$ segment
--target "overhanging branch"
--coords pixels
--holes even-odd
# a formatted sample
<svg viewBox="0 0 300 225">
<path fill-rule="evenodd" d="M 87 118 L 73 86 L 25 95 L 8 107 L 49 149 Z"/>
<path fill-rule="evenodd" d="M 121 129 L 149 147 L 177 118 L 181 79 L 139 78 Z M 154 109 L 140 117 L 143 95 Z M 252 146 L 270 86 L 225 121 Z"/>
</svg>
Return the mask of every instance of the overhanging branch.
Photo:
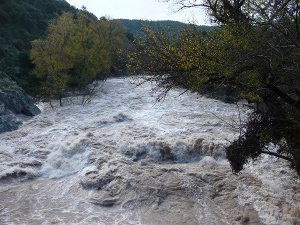
<svg viewBox="0 0 300 225">
<path fill-rule="evenodd" d="M 293 159 L 290 158 L 279 154 L 274 152 L 266 151 L 262 150 L 261 153 L 268 154 L 269 155 L 276 156 L 276 157 L 284 159 L 293 163 L 295 163 Z"/>
</svg>

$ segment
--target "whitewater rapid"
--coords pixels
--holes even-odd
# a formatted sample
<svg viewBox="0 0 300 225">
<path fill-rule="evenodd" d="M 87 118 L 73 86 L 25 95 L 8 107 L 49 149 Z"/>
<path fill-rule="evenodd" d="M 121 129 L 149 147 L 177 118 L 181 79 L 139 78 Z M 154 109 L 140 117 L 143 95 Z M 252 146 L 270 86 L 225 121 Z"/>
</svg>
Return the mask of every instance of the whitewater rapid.
<svg viewBox="0 0 300 225">
<path fill-rule="evenodd" d="M 248 165 L 241 175 L 233 175 L 224 153 L 224 146 L 239 136 L 238 123 L 247 117 L 251 110 L 241 104 L 228 104 L 192 93 L 177 89 L 170 91 L 163 102 L 155 102 L 158 93 L 154 92 L 155 84 L 146 83 L 136 87 L 138 78 L 113 78 L 99 84 L 89 103 L 84 106 L 80 105 L 81 99 L 76 97 L 65 99 L 63 108 L 56 106 L 52 109 L 47 103 L 39 103 L 42 113 L 35 117 L 27 120 L 18 130 L 0 134 L 0 224 L 163 224 L 300 224 L 300 184 L 286 163 L 280 160 L 262 156 L 259 162 Z"/>
</svg>

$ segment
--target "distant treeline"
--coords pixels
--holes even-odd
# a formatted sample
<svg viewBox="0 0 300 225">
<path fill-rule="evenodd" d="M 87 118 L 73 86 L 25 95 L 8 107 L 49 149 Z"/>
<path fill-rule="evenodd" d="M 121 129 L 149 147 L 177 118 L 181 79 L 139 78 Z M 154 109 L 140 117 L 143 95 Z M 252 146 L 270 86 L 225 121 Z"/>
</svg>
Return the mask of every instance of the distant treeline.
<svg viewBox="0 0 300 225">
<path fill-rule="evenodd" d="M 122 23 L 127 29 L 128 35 L 132 34 L 134 37 L 139 38 L 144 38 L 145 35 L 141 28 L 144 26 L 148 26 L 152 28 L 150 29 L 156 29 L 154 28 L 162 27 L 170 30 L 176 35 L 178 35 L 180 30 L 187 24 L 180 22 L 176 21 L 164 20 L 158 21 L 140 20 L 132 19 L 134 20 L 126 19 L 119 19 Z M 198 25 L 200 26 L 196 26 L 201 30 L 203 35 L 206 35 L 208 31 L 212 29 L 212 26 Z"/>
</svg>

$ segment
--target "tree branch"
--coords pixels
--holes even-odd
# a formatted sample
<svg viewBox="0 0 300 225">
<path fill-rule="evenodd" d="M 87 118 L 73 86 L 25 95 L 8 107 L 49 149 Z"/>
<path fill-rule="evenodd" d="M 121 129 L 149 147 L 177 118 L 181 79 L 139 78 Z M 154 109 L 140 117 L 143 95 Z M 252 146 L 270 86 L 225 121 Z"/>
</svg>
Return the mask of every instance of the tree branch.
<svg viewBox="0 0 300 225">
<path fill-rule="evenodd" d="M 266 87 L 272 91 L 277 95 L 282 98 L 285 102 L 299 110 L 300 110 L 300 104 L 299 100 L 297 101 L 292 98 L 284 92 L 274 85 L 272 84 L 267 84 Z"/>
<path fill-rule="evenodd" d="M 262 150 L 261 153 L 270 155 L 275 156 L 279 158 L 280 158 L 284 159 L 293 163 L 295 163 L 295 161 L 294 160 L 290 158 L 279 154 L 274 152 L 266 151 Z"/>
</svg>

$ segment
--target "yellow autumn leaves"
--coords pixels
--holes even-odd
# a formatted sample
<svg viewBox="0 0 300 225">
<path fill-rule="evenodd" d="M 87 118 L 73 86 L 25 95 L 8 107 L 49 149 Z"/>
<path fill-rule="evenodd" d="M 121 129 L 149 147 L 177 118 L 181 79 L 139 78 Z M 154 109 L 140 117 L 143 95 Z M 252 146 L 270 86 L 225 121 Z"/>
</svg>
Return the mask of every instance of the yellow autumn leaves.
<svg viewBox="0 0 300 225">
<path fill-rule="evenodd" d="M 64 13 L 58 17 L 57 21 L 49 25 L 48 30 L 48 36 L 44 39 L 39 39 L 32 42 L 31 60 L 35 65 L 34 73 L 43 80 L 44 97 L 51 98 L 57 97 L 61 98 L 65 90 L 71 85 L 78 87 L 84 87 L 98 76 L 107 74 L 112 64 L 112 56 L 123 44 L 125 30 L 119 21 L 105 19 L 107 18 L 96 19 L 83 12 L 79 12 L 75 15 L 71 13 Z M 106 77 L 102 76 L 102 79 Z"/>
<path fill-rule="evenodd" d="M 145 26 L 143 29 L 145 34 L 145 39 L 138 42 L 136 47 L 129 57 L 131 64 L 137 71 L 141 71 L 152 76 L 154 81 L 160 80 L 161 84 L 166 88 L 181 85 L 194 90 L 199 90 L 199 87 L 204 85 L 209 86 L 231 85 L 232 90 L 243 86 L 244 91 L 239 94 L 243 94 L 248 93 L 247 86 L 256 87 L 258 85 L 258 72 L 248 64 L 250 56 L 261 49 L 254 49 L 254 42 L 257 40 L 258 36 L 254 29 L 250 29 L 246 26 L 232 27 L 218 27 L 214 28 L 204 36 L 201 30 L 196 25 L 190 24 L 183 27 L 177 37 L 170 35 L 169 31 L 166 27 L 158 31 Z M 250 93 L 252 97 L 258 95 L 254 93 Z M 236 33 L 242 33 L 238 38 Z"/>
<path fill-rule="evenodd" d="M 184 84 L 189 86 L 190 88 L 197 87 L 202 84 L 207 80 L 207 75 L 214 72 L 217 65 L 214 60 L 217 56 L 215 52 L 211 49 L 212 46 L 209 39 L 204 37 L 198 27 L 194 25 L 186 25 L 181 30 L 177 37 L 167 28 L 160 28 L 160 30 L 152 29 L 146 26 L 143 29 L 145 36 L 145 40 L 140 40 L 136 47 L 130 56 L 130 64 L 138 71 L 142 71 L 153 76 L 154 79 L 167 75 L 171 85 L 176 86 Z"/>
</svg>

